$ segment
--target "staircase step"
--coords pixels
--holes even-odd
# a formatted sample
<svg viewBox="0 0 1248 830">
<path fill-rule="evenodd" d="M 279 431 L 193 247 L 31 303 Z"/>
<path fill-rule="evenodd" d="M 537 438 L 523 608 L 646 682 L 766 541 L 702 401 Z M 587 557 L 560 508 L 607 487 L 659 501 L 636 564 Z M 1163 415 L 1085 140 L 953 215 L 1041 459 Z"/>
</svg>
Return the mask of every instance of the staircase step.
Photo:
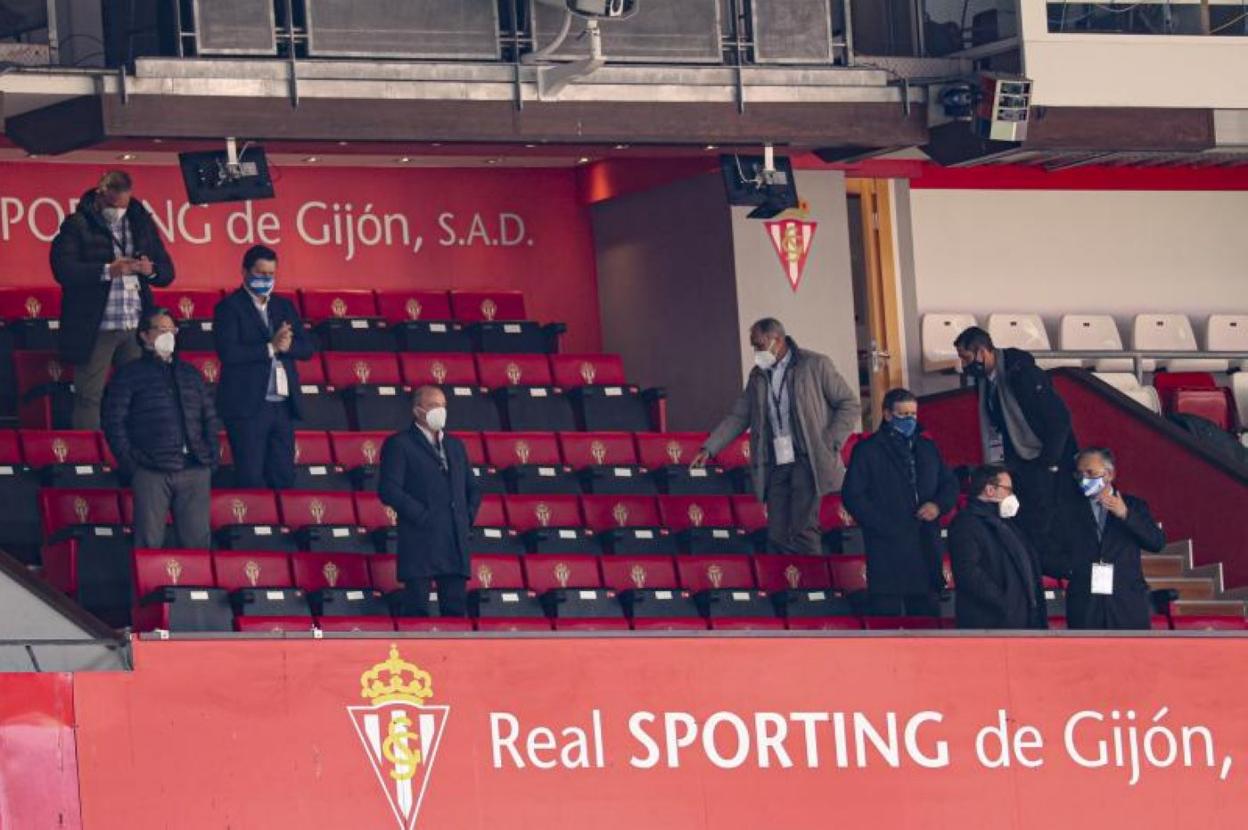
<svg viewBox="0 0 1248 830">
<path fill-rule="evenodd" d="M 1186 557 L 1178 554 L 1146 554 L 1141 557 L 1144 576 L 1150 580 L 1155 577 L 1179 577 L 1183 575 L 1186 565 Z"/>
<path fill-rule="evenodd" d="M 1244 616 L 1246 612 L 1246 606 L 1245 601 L 1225 599 L 1205 599 L 1201 600 L 1180 600 L 1171 604 L 1171 613 L 1175 616 L 1205 615 L 1216 616 Z"/>
<path fill-rule="evenodd" d="M 1181 599 L 1190 600 L 1198 600 L 1213 599 L 1215 594 L 1214 580 L 1207 578 L 1173 577 L 1148 578 L 1149 587 L 1154 590 L 1171 589 L 1178 591 Z"/>
</svg>

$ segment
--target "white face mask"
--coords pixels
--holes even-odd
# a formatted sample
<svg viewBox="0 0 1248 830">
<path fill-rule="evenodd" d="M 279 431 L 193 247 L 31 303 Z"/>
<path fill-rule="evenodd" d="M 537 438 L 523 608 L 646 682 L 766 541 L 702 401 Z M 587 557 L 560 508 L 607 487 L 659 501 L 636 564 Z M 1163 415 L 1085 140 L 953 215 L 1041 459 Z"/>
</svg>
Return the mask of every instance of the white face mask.
<svg viewBox="0 0 1248 830">
<path fill-rule="evenodd" d="M 436 433 L 444 430 L 447 422 L 447 409 L 444 407 L 435 407 L 426 411 L 425 418 L 426 426 L 432 431 Z"/>
<path fill-rule="evenodd" d="M 174 354 L 176 346 L 176 334 L 171 331 L 166 331 L 157 336 L 153 342 L 153 349 L 156 354 L 162 358 L 167 359 Z"/>
<path fill-rule="evenodd" d="M 1004 519 L 1011 519 L 1016 516 L 1020 508 L 1020 502 L 1016 495 L 1011 493 L 1005 499 L 998 503 L 999 516 Z"/>
<path fill-rule="evenodd" d="M 104 207 L 101 212 L 109 222 L 114 224 L 120 220 L 125 213 L 126 208 L 114 207 Z"/>
<path fill-rule="evenodd" d="M 771 370 L 777 362 L 777 357 L 768 349 L 763 350 L 756 350 L 754 353 L 754 361 L 756 366 L 763 371 Z"/>
</svg>

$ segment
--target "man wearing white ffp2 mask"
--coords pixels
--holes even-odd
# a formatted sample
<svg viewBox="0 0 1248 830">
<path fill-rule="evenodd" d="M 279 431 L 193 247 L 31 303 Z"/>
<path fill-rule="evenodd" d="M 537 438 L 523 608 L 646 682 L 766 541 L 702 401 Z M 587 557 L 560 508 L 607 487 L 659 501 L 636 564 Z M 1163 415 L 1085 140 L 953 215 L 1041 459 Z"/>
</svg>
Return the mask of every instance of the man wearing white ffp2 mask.
<svg viewBox="0 0 1248 830">
<path fill-rule="evenodd" d="M 750 445 L 751 477 L 756 497 L 768 505 L 768 550 L 776 553 L 820 554 L 821 536 L 818 518 L 821 496 L 839 490 L 846 470 L 839 451 L 850 435 L 859 428 L 861 403 L 858 393 L 845 381 L 827 356 L 799 347 L 778 320 L 767 318 L 757 321 L 749 331 L 754 367 L 733 409 L 711 433 L 690 466 L 698 470 L 748 428 Z"/>
<path fill-rule="evenodd" d="M 382 449 L 378 491 L 382 502 L 394 510 L 398 524 L 397 575 L 404 585 L 400 613 L 405 616 L 465 616 L 467 612 L 466 586 L 469 575 L 469 534 L 482 498 L 463 443 L 447 433 L 447 398 L 437 386 L 422 386 L 413 393 L 413 426 L 388 438 Z M 436 607 L 430 590 L 436 582 Z"/>
<path fill-rule="evenodd" d="M 1013 519 L 1023 507 L 1017 498 L 1010 473 L 1003 466 L 987 465 L 972 472 L 970 488 L 971 502 L 956 518 L 949 529 L 949 547 L 956 593 L 956 612 L 958 627 L 969 629 L 1033 629 L 1048 628 L 1040 561 L 1035 548 Z"/>
</svg>

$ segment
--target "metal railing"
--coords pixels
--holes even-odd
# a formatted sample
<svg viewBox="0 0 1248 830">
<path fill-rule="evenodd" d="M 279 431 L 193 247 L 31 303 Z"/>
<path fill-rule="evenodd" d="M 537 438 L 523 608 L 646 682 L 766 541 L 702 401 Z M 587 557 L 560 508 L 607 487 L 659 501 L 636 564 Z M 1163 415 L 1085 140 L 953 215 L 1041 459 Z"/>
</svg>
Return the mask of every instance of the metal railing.
<svg viewBox="0 0 1248 830">
<path fill-rule="evenodd" d="M 1226 361 L 1229 365 L 1236 361 L 1248 361 L 1248 351 L 1164 351 L 1160 350 L 1102 351 L 1076 351 L 1049 350 L 1029 352 L 1038 360 L 1067 360 L 1074 361 L 1121 360 L 1132 360 L 1133 372 L 1139 382 L 1143 383 L 1145 361 L 1168 360 L 1211 360 Z"/>
</svg>

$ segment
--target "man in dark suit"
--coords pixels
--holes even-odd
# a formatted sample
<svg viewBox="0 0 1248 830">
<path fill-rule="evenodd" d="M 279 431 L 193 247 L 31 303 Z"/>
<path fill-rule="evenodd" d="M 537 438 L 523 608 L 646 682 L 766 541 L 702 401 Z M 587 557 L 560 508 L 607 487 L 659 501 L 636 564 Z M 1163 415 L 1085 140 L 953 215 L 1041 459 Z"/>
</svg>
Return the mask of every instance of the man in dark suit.
<svg viewBox="0 0 1248 830">
<path fill-rule="evenodd" d="M 1059 539 L 1071 555 L 1072 572 L 1067 592 L 1067 620 L 1070 629 L 1149 629 L 1151 612 L 1149 588 L 1142 571 L 1141 548 L 1156 553 L 1164 548 L 1166 540 L 1144 501 L 1122 493 L 1113 486 L 1115 471 L 1114 456 L 1109 449 L 1096 447 L 1081 450 L 1076 463 L 1080 487 L 1086 499 L 1062 516 Z"/>
<path fill-rule="evenodd" d="M 467 610 L 466 587 L 469 575 L 469 532 L 482 499 L 472 471 L 463 442 L 446 434 L 447 404 L 445 395 L 437 386 L 422 386 L 413 393 L 413 426 L 388 438 L 382 448 L 379 487 L 380 499 L 397 512 L 399 529 L 397 574 L 404 586 L 401 614 L 408 616 L 428 616 L 431 583 L 436 582 L 441 615 L 465 617 Z"/>
<path fill-rule="evenodd" d="M 979 398 L 979 420 L 984 463 L 1005 463 L 1023 506 L 1017 520 L 1041 556 L 1045 572 L 1055 577 L 1068 577 L 1070 569 L 1068 558 L 1054 538 L 1056 518 L 1065 508 L 1081 499 L 1073 484 L 1074 458 L 1078 448 L 1068 407 L 1053 387 L 1048 375 L 1028 352 L 1013 348 L 997 349 L 989 333 L 976 326 L 961 332 L 954 344 L 965 373 L 976 381 Z"/>
<path fill-rule="evenodd" d="M 50 261 L 54 277 L 62 287 L 62 305 L 59 333 L 61 359 L 75 367 L 74 429 L 99 429 L 100 405 L 109 370 L 140 357 L 142 353 L 136 334 L 143 315 L 152 307 L 151 287 L 164 287 L 174 282 L 175 270 L 156 225 L 142 202 L 132 197 L 132 179 L 125 171 L 110 171 L 103 176 L 95 189 L 82 195 L 75 211 L 65 219 L 51 245 Z"/>
<path fill-rule="evenodd" d="M 887 391 L 883 403 L 883 423 L 876 433 L 855 445 L 841 495 L 847 510 L 863 530 L 866 549 L 870 613 L 878 615 L 939 615 L 939 593 L 944 587 L 939 519 L 957 504 L 958 481 L 944 463 L 934 442 L 920 434 L 917 398 L 905 388 Z"/>
<path fill-rule="evenodd" d="M 1039 557 L 1025 535 L 1012 519 L 1018 512 L 1020 499 L 1014 494 L 1011 474 L 1002 466 L 988 465 L 976 469 L 971 478 L 971 502 L 954 520 L 949 529 L 949 546 L 956 589 L 956 616 L 958 627 L 966 629 L 1039 629 L 1048 628 Z"/>
<path fill-rule="evenodd" d="M 299 376 L 296 361 L 312 359 L 314 351 L 294 304 L 285 298 L 273 296 L 278 254 L 265 246 L 253 246 L 243 258 L 243 285 L 216 305 L 213 328 L 221 369 L 218 393 L 218 410 L 228 432 L 239 487 L 269 487 L 277 489 L 289 488 L 294 482 L 294 421 L 301 417 Z"/>
</svg>

